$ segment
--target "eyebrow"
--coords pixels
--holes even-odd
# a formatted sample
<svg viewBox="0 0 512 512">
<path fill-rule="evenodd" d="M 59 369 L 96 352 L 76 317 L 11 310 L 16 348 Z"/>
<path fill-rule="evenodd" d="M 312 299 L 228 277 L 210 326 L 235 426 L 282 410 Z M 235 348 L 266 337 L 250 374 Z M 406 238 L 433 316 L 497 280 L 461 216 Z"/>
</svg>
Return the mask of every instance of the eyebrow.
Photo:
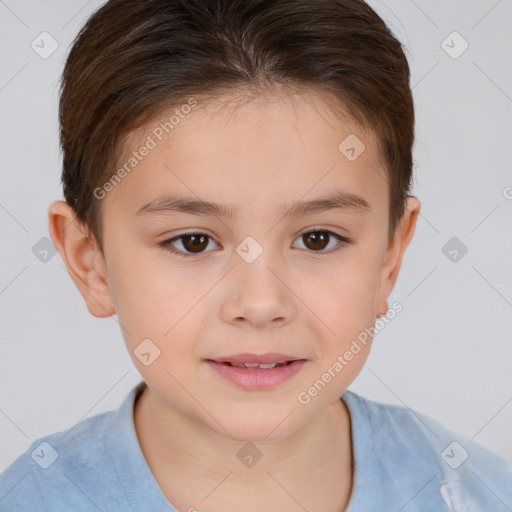
<svg viewBox="0 0 512 512">
<path fill-rule="evenodd" d="M 197 215 L 212 215 L 235 220 L 238 209 L 215 203 L 183 196 L 168 195 L 150 202 L 138 209 L 135 215 L 150 214 L 164 214 L 168 212 L 185 213 Z M 290 217 L 323 212 L 332 209 L 339 209 L 359 213 L 369 212 L 371 208 L 368 202 L 360 196 L 346 191 L 337 191 L 312 200 L 304 201 L 293 201 L 282 206 L 280 212 L 282 217 Z"/>
</svg>

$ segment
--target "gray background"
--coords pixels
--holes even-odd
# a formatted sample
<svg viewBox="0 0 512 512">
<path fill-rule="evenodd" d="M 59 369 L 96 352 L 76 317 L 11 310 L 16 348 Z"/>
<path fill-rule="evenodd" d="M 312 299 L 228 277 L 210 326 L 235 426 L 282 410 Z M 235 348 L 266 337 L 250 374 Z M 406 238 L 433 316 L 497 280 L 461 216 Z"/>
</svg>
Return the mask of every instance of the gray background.
<svg viewBox="0 0 512 512">
<path fill-rule="evenodd" d="M 416 178 L 414 191 L 423 205 L 414 240 L 406 254 L 402 271 L 389 303 L 399 300 L 405 308 L 376 338 L 369 361 L 350 389 L 372 399 L 407 406 L 441 421 L 445 426 L 479 442 L 512 462 L 512 245 L 511 238 L 512 212 L 512 34 L 512 0 L 478 0 L 399 0 L 370 2 L 408 49 L 417 114 L 417 137 L 414 154 Z M 141 379 L 125 348 L 116 318 L 100 319 L 91 316 L 57 254 L 43 262 L 31 251 L 48 234 L 47 209 L 52 200 L 61 198 L 57 115 L 58 83 L 68 47 L 87 17 L 103 2 L 98 0 L 34 1 L 0 0 L 0 112 L 1 116 L 0 149 L 1 160 L 0 217 L 2 246 L 0 272 L 1 379 L 0 386 L 0 471 L 40 436 L 69 428 L 83 418 L 117 408 L 131 388 Z M 44 60 L 30 45 L 45 30 L 59 43 L 56 51 Z M 463 54 L 453 59 L 441 44 L 455 30 L 470 44 Z M 469 249 L 456 263 L 444 255 L 442 248 L 454 236 Z M 453 53 L 462 50 L 461 40 L 449 38 L 444 47 Z"/>
</svg>

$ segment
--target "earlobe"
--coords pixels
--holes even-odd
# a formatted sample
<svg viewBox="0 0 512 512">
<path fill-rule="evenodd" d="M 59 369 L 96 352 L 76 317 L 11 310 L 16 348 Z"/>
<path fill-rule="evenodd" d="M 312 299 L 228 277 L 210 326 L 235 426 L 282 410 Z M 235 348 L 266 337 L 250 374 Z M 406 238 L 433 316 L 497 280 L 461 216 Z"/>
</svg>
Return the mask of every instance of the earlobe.
<svg viewBox="0 0 512 512">
<path fill-rule="evenodd" d="M 115 309 L 108 284 L 106 270 L 103 257 L 92 236 L 88 235 L 87 230 L 78 221 L 74 211 L 65 201 L 54 201 L 48 209 L 49 232 L 55 246 L 56 246 L 70 276 L 84 298 L 88 309 L 91 314 L 100 318 L 107 317 L 115 314 Z"/>
<path fill-rule="evenodd" d="M 382 316 L 388 309 L 387 299 L 393 289 L 398 277 L 405 251 L 411 240 L 414 234 L 421 205 L 420 201 L 414 196 L 409 196 L 407 200 L 406 207 L 403 216 L 396 229 L 392 240 L 389 245 L 382 268 L 377 304 L 377 309 Z"/>
</svg>

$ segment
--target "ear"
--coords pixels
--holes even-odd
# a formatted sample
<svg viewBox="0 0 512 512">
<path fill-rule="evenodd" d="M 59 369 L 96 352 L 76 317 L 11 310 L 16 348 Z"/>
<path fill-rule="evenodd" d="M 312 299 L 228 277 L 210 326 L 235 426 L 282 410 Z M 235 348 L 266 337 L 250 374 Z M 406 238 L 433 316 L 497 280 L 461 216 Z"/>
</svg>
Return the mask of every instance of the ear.
<svg viewBox="0 0 512 512">
<path fill-rule="evenodd" d="M 387 303 L 387 299 L 395 284 L 400 270 L 403 256 L 406 249 L 413 236 L 421 206 L 420 200 L 413 196 L 408 196 L 404 213 L 399 223 L 396 228 L 392 239 L 388 246 L 384 259 L 381 272 L 380 285 L 377 298 L 377 305 L 378 316 L 383 316 L 387 311 L 389 307 Z"/>
<path fill-rule="evenodd" d="M 84 298 L 88 309 L 91 314 L 100 318 L 107 317 L 115 314 L 115 309 L 108 285 L 106 267 L 103 256 L 94 239 L 77 219 L 74 211 L 65 201 L 54 201 L 48 209 L 49 231 L 53 242 L 66 266 L 68 273 Z"/>
</svg>

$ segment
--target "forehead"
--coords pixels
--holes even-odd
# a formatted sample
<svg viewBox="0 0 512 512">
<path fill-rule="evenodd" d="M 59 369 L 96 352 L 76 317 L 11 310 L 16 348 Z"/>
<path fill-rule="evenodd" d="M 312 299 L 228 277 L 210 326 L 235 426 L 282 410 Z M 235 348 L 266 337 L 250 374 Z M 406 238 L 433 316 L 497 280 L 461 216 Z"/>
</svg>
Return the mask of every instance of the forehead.
<svg viewBox="0 0 512 512">
<path fill-rule="evenodd" d="M 353 121 L 338 103 L 334 104 L 327 96 L 304 90 L 300 93 L 292 92 L 261 95 L 227 96 L 207 100 L 197 97 L 193 108 L 182 108 L 178 105 L 166 111 L 127 137 L 118 167 L 135 164 L 107 199 L 117 195 L 121 205 L 126 198 L 134 211 L 167 191 L 179 191 L 192 196 L 233 204 L 242 203 L 250 197 L 252 203 L 263 207 L 264 203 L 325 193 L 334 188 L 369 197 L 377 207 L 387 207 L 387 178 L 374 135 Z M 149 147 L 144 156 L 140 155 L 144 146 Z"/>
</svg>

